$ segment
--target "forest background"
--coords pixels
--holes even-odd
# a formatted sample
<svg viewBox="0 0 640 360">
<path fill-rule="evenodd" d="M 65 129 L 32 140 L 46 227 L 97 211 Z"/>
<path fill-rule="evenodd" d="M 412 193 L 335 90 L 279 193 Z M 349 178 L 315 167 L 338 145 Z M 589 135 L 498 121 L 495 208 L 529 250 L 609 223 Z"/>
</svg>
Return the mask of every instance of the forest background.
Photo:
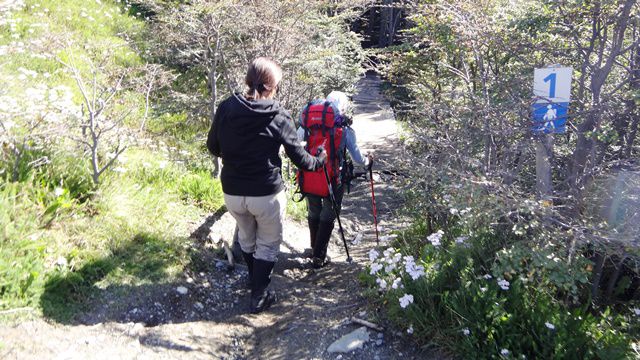
<svg viewBox="0 0 640 360">
<path fill-rule="evenodd" d="M 216 165 L 203 144 L 216 105 L 233 90 L 241 90 L 245 65 L 256 56 L 269 55 L 282 64 L 286 74 L 279 99 L 295 116 L 304 103 L 337 88 L 350 92 L 366 69 L 382 73 L 411 157 L 407 159 L 406 214 L 413 222 L 388 249 L 372 252 L 370 272 L 361 275 L 373 302 L 397 327 L 410 330 L 418 344 L 441 347 L 463 358 L 631 358 L 639 356 L 640 282 L 639 270 L 640 188 L 637 133 L 640 120 L 640 15 L 637 1 L 462 1 L 231 1 L 7 0 L 0 2 L 0 194 L 0 309 L 68 322 L 97 287 L 170 281 L 189 267 L 201 266 L 183 230 L 212 212 L 224 211 Z M 555 64 L 573 67 L 573 88 L 567 133 L 548 136 L 531 133 L 532 70 Z M 536 164 L 547 159 L 549 180 L 541 186 Z M 304 209 L 291 204 L 294 217 L 303 218 Z"/>
</svg>

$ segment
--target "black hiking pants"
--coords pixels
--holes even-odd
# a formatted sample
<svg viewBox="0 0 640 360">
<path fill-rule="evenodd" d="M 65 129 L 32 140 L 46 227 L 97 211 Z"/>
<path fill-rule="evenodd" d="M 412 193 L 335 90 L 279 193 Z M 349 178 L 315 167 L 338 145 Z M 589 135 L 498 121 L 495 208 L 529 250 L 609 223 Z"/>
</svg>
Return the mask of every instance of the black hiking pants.
<svg viewBox="0 0 640 360">
<path fill-rule="evenodd" d="M 308 210 L 308 219 L 321 222 L 332 223 L 335 221 L 335 214 L 332 206 L 330 197 L 322 197 L 314 195 L 306 195 Z M 334 195 L 336 200 L 338 212 L 340 212 L 344 191 L 344 186 L 341 185 L 334 188 Z"/>
<path fill-rule="evenodd" d="M 331 201 L 331 197 L 323 197 L 312 195 L 307 195 L 308 217 L 311 245 L 313 252 L 312 257 L 320 263 L 323 263 L 326 259 L 328 245 L 330 240 L 336 217 Z M 336 206 L 339 214 L 344 191 L 344 186 L 339 186 L 334 189 L 334 195 L 336 202 Z"/>
</svg>

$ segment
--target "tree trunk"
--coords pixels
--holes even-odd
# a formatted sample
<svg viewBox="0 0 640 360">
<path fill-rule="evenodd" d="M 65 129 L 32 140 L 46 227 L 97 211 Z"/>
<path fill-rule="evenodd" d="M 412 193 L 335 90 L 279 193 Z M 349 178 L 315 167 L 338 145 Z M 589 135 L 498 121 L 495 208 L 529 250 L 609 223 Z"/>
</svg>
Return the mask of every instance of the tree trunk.
<svg viewBox="0 0 640 360">
<path fill-rule="evenodd" d="M 615 286 L 617 283 L 623 268 L 624 264 L 626 260 L 626 255 L 623 255 L 621 259 L 618 263 L 616 267 L 614 272 L 609 280 L 607 288 L 605 293 L 606 299 L 610 301 L 612 300 L 611 298 L 615 289 Z"/>
<path fill-rule="evenodd" d="M 394 10 L 393 5 L 394 0 L 383 0 L 382 2 L 380 24 L 379 36 L 378 43 L 379 47 L 384 47 L 389 46 L 392 42 L 393 27 L 394 19 L 393 14 Z"/>
<path fill-rule="evenodd" d="M 596 258 L 595 265 L 593 271 L 593 275 L 591 287 L 591 296 L 593 302 L 597 302 L 599 298 L 599 293 L 600 293 L 599 289 L 604 267 L 605 255 L 597 250 L 596 251 Z"/>
<path fill-rule="evenodd" d="M 208 75 L 208 79 L 211 93 L 210 108 L 210 123 L 212 126 L 215 117 L 218 95 L 218 89 L 217 85 L 218 75 L 218 61 L 219 57 L 218 55 L 221 39 L 219 33 L 216 33 L 215 44 L 213 50 L 210 45 L 208 48 L 208 56 L 210 60 L 210 66 Z M 221 167 L 219 158 L 213 155 L 213 165 L 214 167 L 212 176 L 217 179 L 220 175 Z"/>
<path fill-rule="evenodd" d="M 549 197 L 553 194 L 552 171 L 551 161 L 553 153 L 553 135 L 545 134 L 539 137 L 536 141 L 536 168 L 537 190 L 540 197 L 544 199 Z"/>
<path fill-rule="evenodd" d="M 637 135 L 638 128 L 640 121 L 640 109 L 638 109 L 637 101 L 630 101 L 628 112 L 630 119 L 630 124 L 624 150 L 624 155 L 627 159 L 631 157 L 633 148 Z M 630 88 L 632 93 L 634 92 L 640 95 L 640 46 L 636 46 L 634 54 L 632 56 L 631 68 L 633 69 L 631 76 Z"/>
<path fill-rule="evenodd" d="M 586 56 L 597 55 L 598 57 L 593 65 L 589 90 L 592 94 L 591 107 L 586 119 L 578 128 L 578 136 L 576 148 L 573 155 L 570 177 L 570 183 L 574 192 L 579 193 L 590 173 L 589 169 L 594 167 L 595 155 L 595 141 L 588 135 L 600 128 L 602 120 L 602 89 L 616 61 L 621 54 L 632 8 L 636 4 L 636 0 L 623 0 L 620 5 L 621 11 L 612 27 L 610 38 L 607 31 L 594 31 L 592 46 L 596 41 L 601 43 L 600 51 L 593 51 L 593 46 Z M 600 27 L 598 15 L 592 19 L 594 28 Z M 610 44 L 610 49 L 605 53 L 606 44 Z M 591 63 L 590 59 L 586 58 L 585 63 Z"/>
</svg>

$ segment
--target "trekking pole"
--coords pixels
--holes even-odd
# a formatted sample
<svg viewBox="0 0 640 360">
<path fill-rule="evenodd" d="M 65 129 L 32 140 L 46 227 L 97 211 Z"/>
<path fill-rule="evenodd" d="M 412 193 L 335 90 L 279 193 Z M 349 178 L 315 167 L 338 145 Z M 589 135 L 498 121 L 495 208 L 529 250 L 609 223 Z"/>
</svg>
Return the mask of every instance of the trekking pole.
<svg viewBox="0 0 640 360">
<path fill-rule="evenodd" d="M 377 211 L 375 199 L 374 187 L 374 183 L 372 169 L 373 162 L 372 161 L 369 165 L 369 170 L 370 180 L 372 199 L 372 206 L 374 222 L 376 238 L 376 243 L 378 247 L 379 245 L 379 237 L 377 221 Z"/>
<path fill-rule="evenodd" d="M 341 236 L 347 256 L 347 262 L 352 262 L 352 258 L 350 257 L 348 247 L 339 215 L 339 212 L 332 185 L 329 178 L 328 171 L 326 165 L 323 165 L 323 169 L 327 183 L 329 192 L 330 200 L 338 223 Z M 320 154 L 324 149 L 319 149 L 317 154 Z"/>
</svg>

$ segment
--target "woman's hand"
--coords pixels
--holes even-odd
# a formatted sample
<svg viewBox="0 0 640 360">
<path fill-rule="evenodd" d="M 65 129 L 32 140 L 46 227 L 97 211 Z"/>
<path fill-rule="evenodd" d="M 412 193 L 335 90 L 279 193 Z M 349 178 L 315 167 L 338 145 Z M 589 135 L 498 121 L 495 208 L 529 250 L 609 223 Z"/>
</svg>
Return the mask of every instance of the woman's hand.
<svg viewBox="0 0 640 360">
<path fill-rule="evenodd" d="M 318 148 L 317 158 L 322 164 L 326 164 L 327 160 L 327 152 L 323 149 L 325 148 L 319 147 L 321 148 Z"/>
</svg>

